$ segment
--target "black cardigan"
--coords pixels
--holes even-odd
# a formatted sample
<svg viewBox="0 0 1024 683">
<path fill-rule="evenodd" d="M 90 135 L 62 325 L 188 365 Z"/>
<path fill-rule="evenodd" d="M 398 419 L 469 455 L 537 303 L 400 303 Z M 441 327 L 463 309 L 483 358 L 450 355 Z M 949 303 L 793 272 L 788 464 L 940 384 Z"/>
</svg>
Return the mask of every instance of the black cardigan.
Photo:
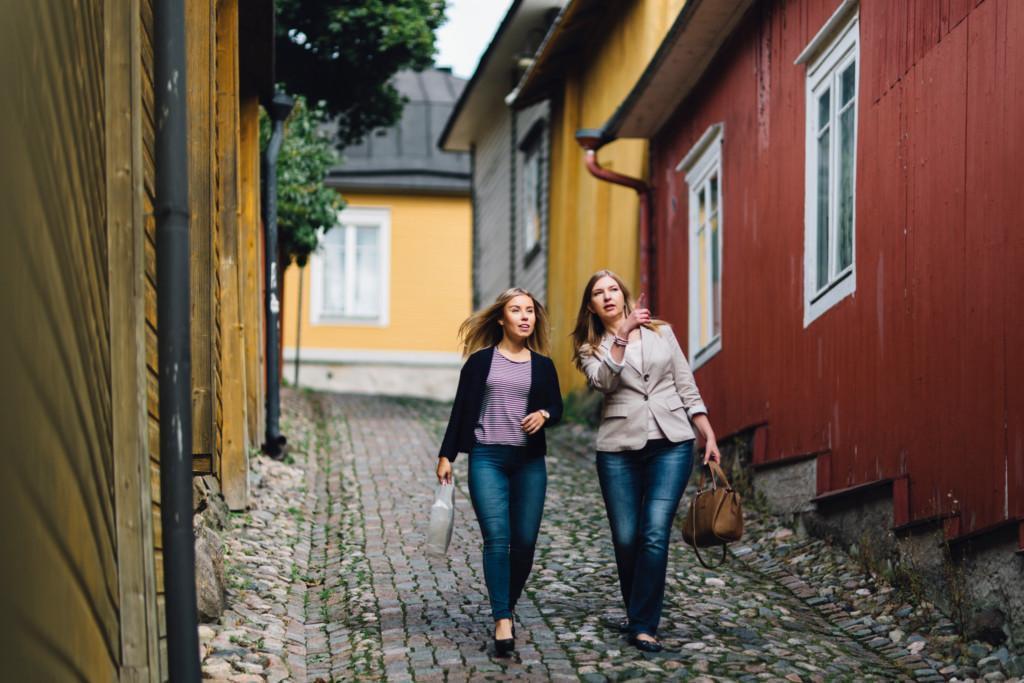
<svg viewBox="0 0 1024 683">
<path fill-rule="evenodd" d="M 476 443 L 475 429 L 479 422 L 486 386 L 494 351 L 493 346 L 476 352 L 469 357 L 463 366 L 447 429 L 438 456 L 454 461 L 459 453 L 469 453 Z M 546 356 L 531 351 L 531 383 L 527 404 L 527 414 L 544 409 L 551 415 L 544 427 L 527 437 L 527 449 L 530 456 L 546 455 L 545 429 L 558 423 L 562 415 L 563 406 L 557 374 L 553 362 Z"/>
</svg>

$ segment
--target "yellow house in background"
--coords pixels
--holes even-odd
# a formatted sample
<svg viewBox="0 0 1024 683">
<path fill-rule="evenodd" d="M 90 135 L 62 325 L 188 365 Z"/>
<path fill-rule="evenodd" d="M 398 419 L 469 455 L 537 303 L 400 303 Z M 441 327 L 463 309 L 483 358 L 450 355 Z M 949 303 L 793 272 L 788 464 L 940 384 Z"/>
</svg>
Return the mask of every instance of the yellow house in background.
<svg viewBox="0 0 1024 683">
<path fill-rule="evenodd" d="M 509 101 L 517 110 L 547 99 L 551 104 L 550 231 L 547 295 L 553 330 L 553 354 L 563 391 L 584 387 L 582 375 L 573 367 L 570 338 L 579 306 L 582 288 L 593 271 L 607 267 L 622 275 L 634 290 L 639 282 L 639 254 L 638 245 L 639 203 L 635 191 L 595 179 L 584 167 L 584 153 L 574 137 L 577 129 L 602 127 L 637 82 L 686 0 L 636 0 L 632 2 L 608 3 L 597 0 L 572 0 L 562 10 Z M 625 140 L 613 142 L 600 150 L 600 162 L 604 167 L 632 177 L 647 178 L 647 141 Z"/>
<path fill-rule="evenodd" d="M 328 389 L 423 395 L 444 399 L 453 397 L 461 358 L 457 348 L 456 329 L 471 311 L 472 214 L 468 155 L 442 152 L 434 144 L 465 82 L 444 70 L 398 73 L 394 85 L 408 99 L 401 121 L 389 129 L 375 131 L 359 144 L 343 151 L 343 164 L 332 171 L 326 182 L 343 194 L 347 202 L 336 225 L 325 234 L 306 268 L 288 267 L 284 279 L 283 332 L 286 381 L 293 381 L 297 346 L 300 360 L 299 385 Z M 394 371 L 395 366 L 415 366 L 415 374 Z"/>
</svg>

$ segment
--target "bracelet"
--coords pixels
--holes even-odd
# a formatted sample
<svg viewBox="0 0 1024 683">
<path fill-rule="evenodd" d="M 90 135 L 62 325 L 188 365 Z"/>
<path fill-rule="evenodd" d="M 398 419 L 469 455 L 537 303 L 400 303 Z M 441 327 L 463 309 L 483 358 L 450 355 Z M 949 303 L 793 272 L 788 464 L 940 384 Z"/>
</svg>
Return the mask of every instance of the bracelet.
<svg viewBox="0 0 1024 683">
<path fill-rule="evenodd" d="M 628 340 L 620 338 L 618 335 L 614 335 L 613 342 L 616 346 L 624 347 L 624 348 L 628 346 Z"/>
</svg>

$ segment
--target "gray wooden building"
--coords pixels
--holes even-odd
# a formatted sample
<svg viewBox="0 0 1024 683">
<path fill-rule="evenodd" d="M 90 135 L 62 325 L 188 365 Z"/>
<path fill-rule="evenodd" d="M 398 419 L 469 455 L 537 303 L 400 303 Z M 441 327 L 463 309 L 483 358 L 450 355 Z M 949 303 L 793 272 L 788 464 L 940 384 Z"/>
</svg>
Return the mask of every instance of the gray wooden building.
<svg viewBox="0 0 1024 683">
<path fill-rule="evenodd" d="M 548 218 L 550 142 L 550 108 L 546 101 L 517 112 L 508 107 L 505 101 L 524 71 L 562 5 L 562 0 L 516 0 L 510 7 L 448 119 L 437 145 L 447 152 L 471 152 L 473 212 L 473 308 L 488 304 L 508 287 L 523 286 L 545 301 L 547 286 Z"/>
</svg>

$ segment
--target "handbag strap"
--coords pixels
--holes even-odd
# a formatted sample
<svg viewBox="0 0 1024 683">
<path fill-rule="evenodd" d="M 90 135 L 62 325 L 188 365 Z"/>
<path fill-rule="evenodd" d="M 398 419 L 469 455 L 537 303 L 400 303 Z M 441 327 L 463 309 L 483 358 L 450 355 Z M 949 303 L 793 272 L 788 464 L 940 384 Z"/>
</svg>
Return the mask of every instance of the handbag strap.
<svg viewBox="0 0 1024 683">
<path fill-rule="evenodd" d="M 707 465 L 708 469 L 711 473 L 712 490 L 717 489 L 717 485 L 716 478 L 721 480 L 724 484 L 727 490 L 731 490 L 731 486 L 724 472 L 718 464 L 712 460 Z M 701 565 L 709 569 L 715 569 L 721 566 L 726 561 L 727 555 L 727 548 L 725 543 L 722 544 L 722 556 L 718 564 L 711 566 L 706 563 L 701 555 L 700 550 L 694 538 L 693 548 Z M 701 480 L 697 496 L 704 494 L 705 472 L 702 467 L 701 474 Z M 696 530 L 696 505 L 691 505 L 692 524 L 692 528 Z M 715 511 L 716 516 L 724 503 L 724 499 L 719 502 L 718 508 Z"/>
<path fill-rule="evenodd" d="M 706 563 L 701 555 L 696 539 L 695 537 L 692 546 L 694 549 L 699 563 L 704 567 L 708 569 L 716 569 L 724 564 L 726 560 L 726 545 L 722 543 L 722 556 L 718 564 L 711 566 Z M 696 529 L 696 506 L 691 504 L 691 509 L 693 528 Z"/>
</svg>

